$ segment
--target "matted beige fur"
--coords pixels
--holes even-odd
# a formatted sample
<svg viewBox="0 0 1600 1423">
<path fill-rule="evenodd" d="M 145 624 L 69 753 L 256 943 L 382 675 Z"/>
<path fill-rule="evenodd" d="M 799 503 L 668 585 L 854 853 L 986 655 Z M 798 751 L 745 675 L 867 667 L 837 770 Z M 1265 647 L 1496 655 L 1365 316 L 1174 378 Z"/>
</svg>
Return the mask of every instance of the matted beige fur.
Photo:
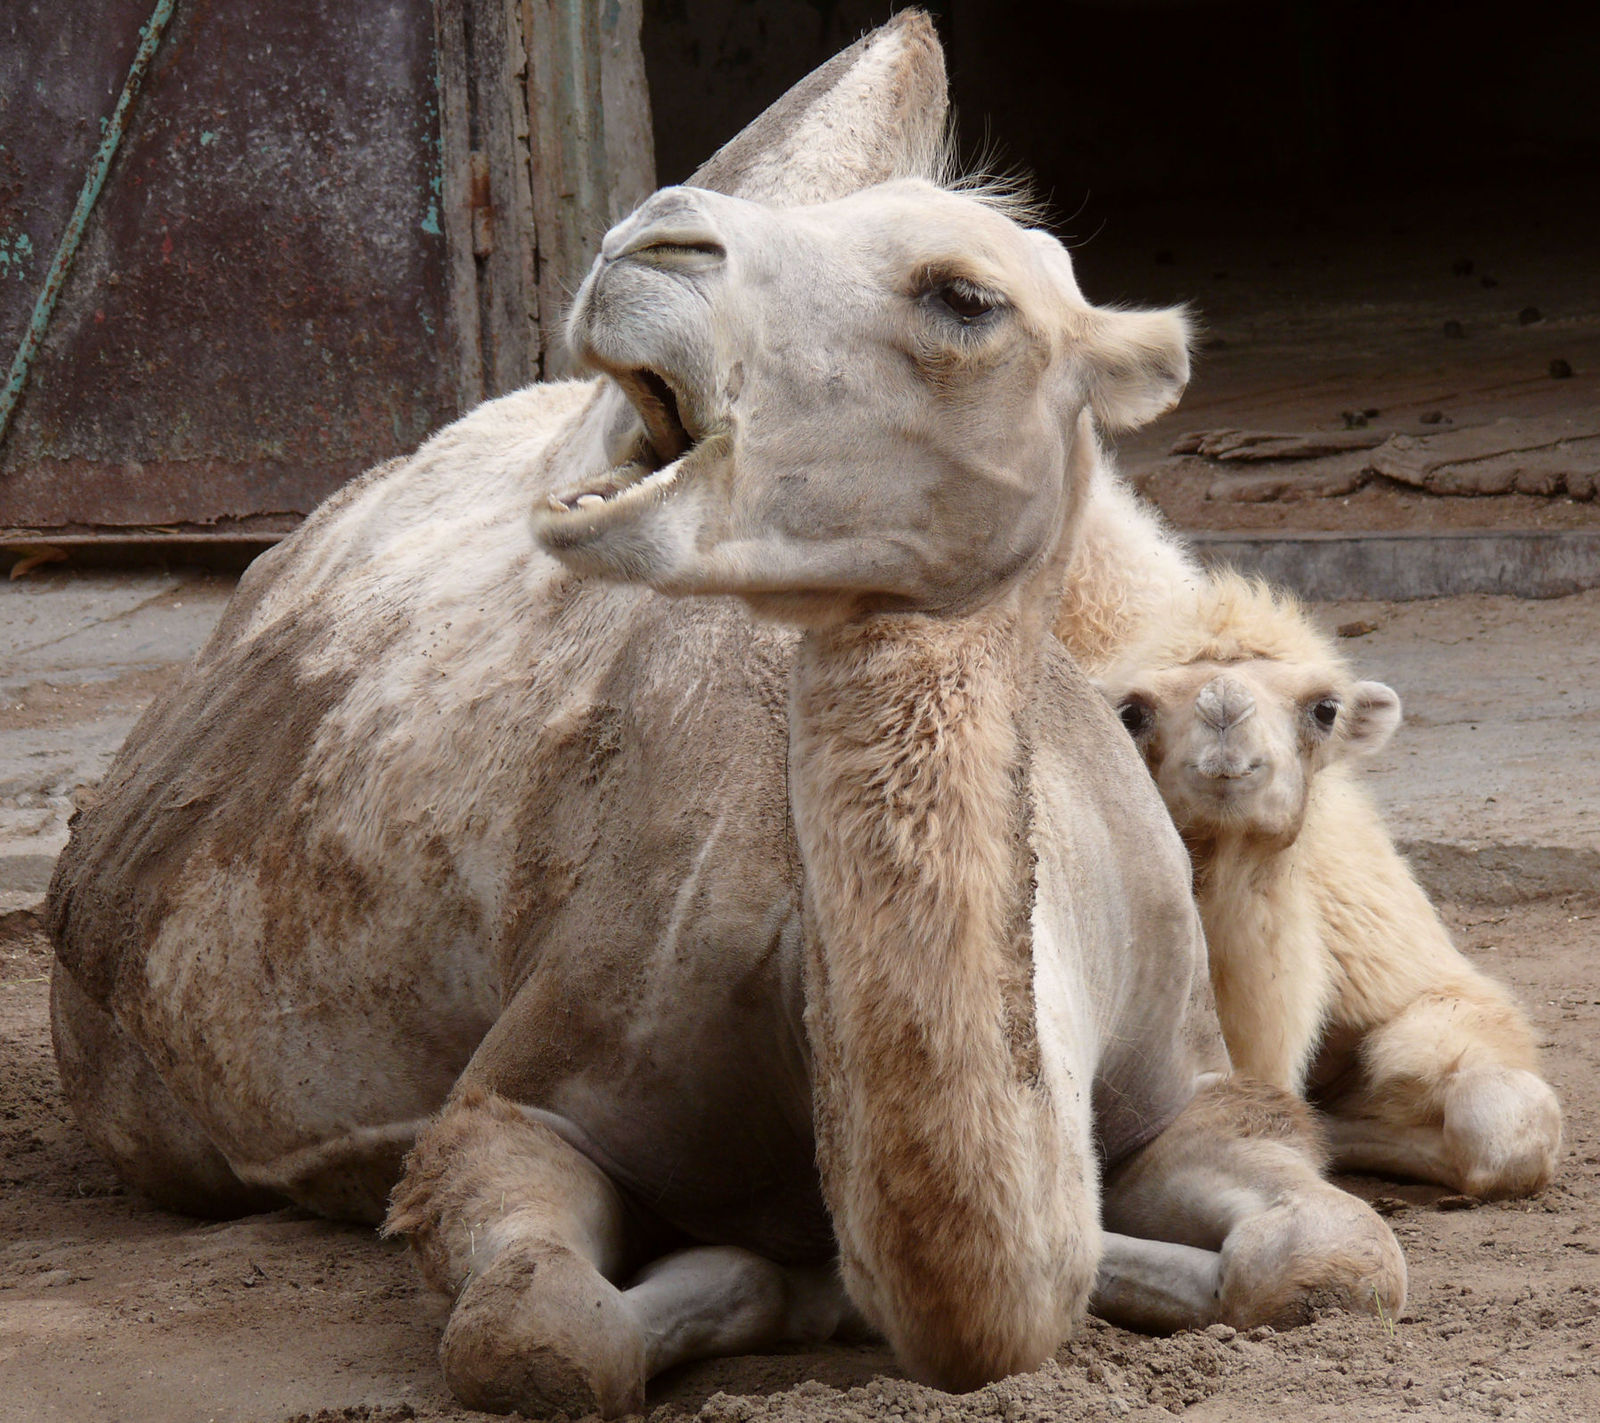
<svg viewBox="0 0 1600 1423">
<path fill-rule="evenodd" d="M 1546 1185 L 1560 1148 L 1562 1118 L 1554 1096 L 1539 1076 L 1529 1024 L 1504 988 L 1466 962 L 1387 834 L 1373 803 L 1358 781 L 1355 760 L 1381 747 L 1400 721 L 1399 699 L 1383 684 L 1361 681 L 1293 599 L 1233 574 L 1220 574 L 1156 614 L 1104 675 L 1103 686 L 1135 738 L 1193 857 L 1220 1018 L 1236 1070 L 1311 1097 L 1326 1111 L 1335 1162 L 1343 1168 L 1420 1177 L 1480 1196 L 1522 1195 Z"/>
</svg>

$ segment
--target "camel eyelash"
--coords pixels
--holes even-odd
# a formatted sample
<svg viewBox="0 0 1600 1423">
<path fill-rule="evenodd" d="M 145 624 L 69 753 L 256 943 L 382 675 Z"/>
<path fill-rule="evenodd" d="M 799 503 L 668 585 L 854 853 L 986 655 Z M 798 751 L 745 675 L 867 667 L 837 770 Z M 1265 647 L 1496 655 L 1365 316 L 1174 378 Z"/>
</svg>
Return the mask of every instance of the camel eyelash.
<svg viewBox="0 0 1600 1423">
<path fill-rule="evenodd" d="M 971 330 L 988 322 L 1010 305 L 1003 295 L 960 273 L 934 270 L 924 274 L 916 289 L 916 299 L 941 319 L 953 323 L 963 330 Z"/>
</svg>

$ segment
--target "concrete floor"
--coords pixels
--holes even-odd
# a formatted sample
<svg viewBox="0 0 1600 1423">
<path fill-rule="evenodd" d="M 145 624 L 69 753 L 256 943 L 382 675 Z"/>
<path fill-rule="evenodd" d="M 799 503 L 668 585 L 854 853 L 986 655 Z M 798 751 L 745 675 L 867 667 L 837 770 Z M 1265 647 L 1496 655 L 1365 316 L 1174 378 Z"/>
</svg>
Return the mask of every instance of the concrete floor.
<svg viewBox="0 0 1600 1423">
<path fill-rule="evenodd" d="M 42 900 L 56 855 L 65 842 L 74 791 L 99 781 L 139 714 L 195 654 L 221 614 L 234 585 L 232 578 L 186 572 L 41 570 L 17 580 L 0 582 L 0 914 L 32 908 Z"/>
<path fill-rule="evenodd" d="M 1396 834 L 1435 892 L 1458 898 L 1529 898 L 1548 893 L 1600 892 L 1600 591 L 1545 601 L 1478 596 L 1400 604 L 1331 603 L 1317 609 L 1329 626 L 1369 621 L 1375 630 L 1342 643 L 1362 674 L 1386 680 L 1401 693 L 1408 722 L 1367 774 Z M 99 780 L 138 715 L 198 649 L 220 615 L 233 586 L 230 577 L 186 572 L 43 570 L 0 585 L 0 915 L 37 910 L 67 831 L 74 792 Z"/>
</svg>

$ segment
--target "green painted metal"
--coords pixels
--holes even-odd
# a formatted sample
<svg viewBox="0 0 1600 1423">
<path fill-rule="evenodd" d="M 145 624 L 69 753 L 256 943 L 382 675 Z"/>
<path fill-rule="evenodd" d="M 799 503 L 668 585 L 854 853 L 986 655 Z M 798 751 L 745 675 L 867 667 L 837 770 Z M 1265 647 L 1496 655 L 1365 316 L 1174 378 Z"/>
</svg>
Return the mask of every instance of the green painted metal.
<svg viewBox="0 0 1600 1423">
<path fill-rule="evenodd" d="M 0 396 L 0 445 L 3 443 L 83 235 L 121 141 L 145 77 L 174 10 L 175 0 L 158 0 L 149 19 L 140 31 L 140 43 L 112 115 L 107 123 L 102 138 L 58 247 Z"/>
</svg>

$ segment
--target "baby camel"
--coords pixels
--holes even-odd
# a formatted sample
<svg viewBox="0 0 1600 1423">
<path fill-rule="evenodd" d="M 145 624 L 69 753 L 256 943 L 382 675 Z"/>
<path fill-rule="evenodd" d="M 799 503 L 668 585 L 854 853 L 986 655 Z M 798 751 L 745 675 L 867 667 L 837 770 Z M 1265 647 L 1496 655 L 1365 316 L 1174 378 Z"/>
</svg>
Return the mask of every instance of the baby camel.
<svg viewBox="0 0 1600 1423">
<path fill-rule="evenodd" d="M 1324 1109 L 1337 1166 L 1434 1180 L 1475 1196 L 1518 1197 L 1545 1186 L 1559 1151 L 1562 1115 L 1552 1090 L 1537 1074 L 1529 1024 L 1504 988 L 1464 960 L 1353 776 L 1353 762 L 1382 748 L 1401 721 L 1400 699 L 1381 682 L 1360 681 L 1292 599 L 1226 573 L 1175 601 L 1170 616 L 1152 619 L 1104 676 L 1102 686 L 1140 748 L 1193 859 L 1217 1005 L 1233 1063 L 1240 1072 L 1303 1094 Z"/>
</svg>

